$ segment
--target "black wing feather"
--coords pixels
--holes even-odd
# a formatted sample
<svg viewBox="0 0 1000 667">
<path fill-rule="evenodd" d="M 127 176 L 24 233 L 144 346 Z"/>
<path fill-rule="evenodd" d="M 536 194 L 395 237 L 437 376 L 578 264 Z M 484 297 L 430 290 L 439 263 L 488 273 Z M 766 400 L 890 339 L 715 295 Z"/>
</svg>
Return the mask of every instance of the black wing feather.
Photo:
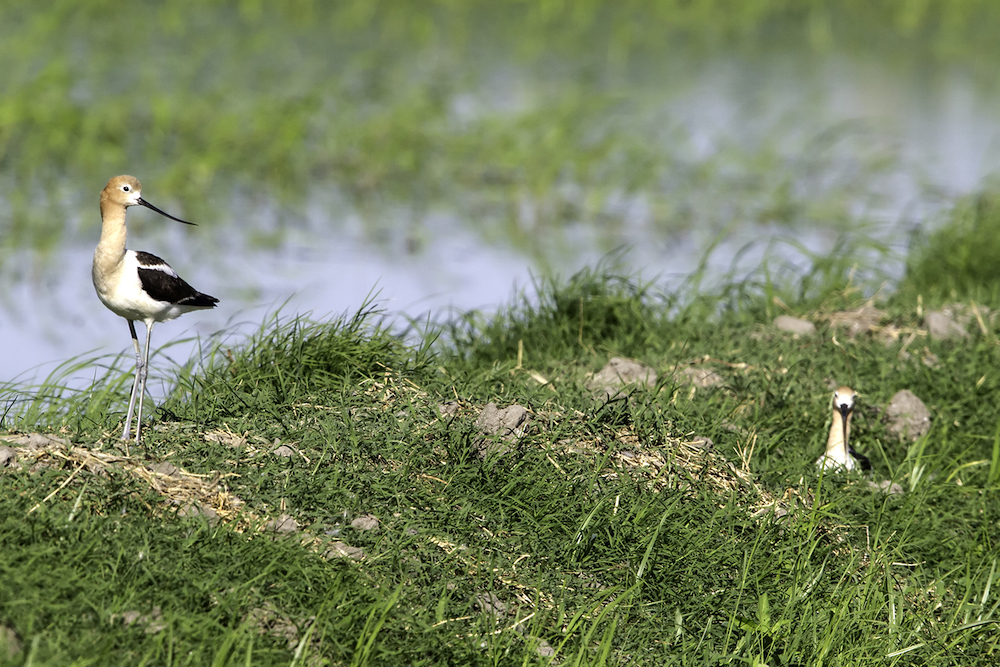
<svg viewBox="0 0 1000 667">
<path fill-rule="evenodd" d="M 858 462 L 860 466 L 863 471 L 868 471 L 872 470 L 872 466 L 868 458 L 864 455 L 857 452 L 851 447 L 849 445 L 848 450 L 850 455 L 855 458 Z"/>
<path fill-rule="evenodd" d="M 142 288 L 152 299 L 165 302 L 194 307 L 214 307 L 219 299 L 199 292 L 182 279 L 164 260 L 150 253 L 141 251 L 136 253 L 139 266 L 138 273 Z"/>
</svg>

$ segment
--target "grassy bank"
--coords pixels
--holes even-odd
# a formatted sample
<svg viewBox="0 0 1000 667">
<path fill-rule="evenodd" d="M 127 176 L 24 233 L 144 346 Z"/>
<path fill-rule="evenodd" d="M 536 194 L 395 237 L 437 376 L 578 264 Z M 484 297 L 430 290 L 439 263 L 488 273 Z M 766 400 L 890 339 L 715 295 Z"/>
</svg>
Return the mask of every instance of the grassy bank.
<svg viewBox="0 0 1000 667">
<path fill-rule="evenodd" d="M 886 311 L 875 327 L 854 337 L 829 322 L 864 305 L 865 296 L 844 271 L 832 269 L 807 292 L 762 280 L 685 298 L 598 268 L 564 281 L 544 281 L 495 316 L 467 315 L 439 328 L 424 346 L 401 343 L 369 307 L 333 323 L 275 320 L 241 345 L 220 344 L 180 374 L 177 389 L 157 411 L 143 447 L 125 452 L 117 440 L 128 378 L 117 368 L 89 394 L 31 406 L 16 388 L 4 389 L 4 427 L 22 433 L 15 452 L 20 466 L 0 472 L 0 623 L 20 650 L 0 664 L 344 664 L 359 665 L 670 664 L 995 664 L 998 652 L 996 541 L 1000 534 L 1000 428 L 993 399 L 999 382 L 996 328 L 971 326 L 967 340 L 933 340 L 925 334 L 925 304 L 904 289 L 880 302 Z M 884 494 L 859 474 L 820 476 L 812 463 L 824 448 L 832 387 L 847 383 L 861 393 L 852 442 L 874 462 L 873 481 L 896 481 L 904 493 Z M 897 438 L 883 421 L 890 396 L 906 387 L 932 409 L 931 432 L 916 441 Z M 591 377 L 614 356 L 634 357 L 658 372 L 656 383 L 601 395 Z M 514 433 L 491 434 L 481 415 L 489 403 L 528 411 Z M 799 337 L 776 330 L 770 321 L 787 310 L 818 323 L 818 333 Z M 23 438 L 27 431 L 42 431 L 62 440 Z"/>
</svg>

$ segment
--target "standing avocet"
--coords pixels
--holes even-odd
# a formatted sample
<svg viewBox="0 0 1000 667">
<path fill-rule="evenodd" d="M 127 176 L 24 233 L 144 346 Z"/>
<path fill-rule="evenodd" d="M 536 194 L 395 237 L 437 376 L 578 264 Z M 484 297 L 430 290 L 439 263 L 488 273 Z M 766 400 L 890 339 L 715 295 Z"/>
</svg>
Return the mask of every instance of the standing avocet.
<svg viewBox="0 0 1000 667">
<path fill-rule="evenodd" d="M 100 202 L 102 234 L 94 255 L 92 278 L 98 297 L 111 311 L 127 320 L 136 354 L 136 370 L 122 440 L 129 441 L 132 418 L 138 398 L 135 439 L 139 443 L 143 400 L 146 381 L 151 332 L 154 323 L 167 321 L 193 310 L 214 308 L 219 299 L 199 292 L 182 279 L 164 260 L 150 253 L 126 249 L 126 211 L 129 206 L 141 205 L 175 221 L 190 225 L 194 224 L 169 215 L 141 198 L 141 183 L 133 176 L 121 175 L 111 179 L 101 193 Z M 134 323 L 138 319 L 146 325 L 145 354 L 141 353 Z"/>
<path fill-rule="evenodd" d="M 833 470 L 851 470 L 858 466 L 863 470 L 871 470 L 870 461 L 864 456 L 858 453 L 850 446 L 849 441 L 851 418 L 853 414 L 856 394 L 850 387 L 842 386 L 833 393 L 833 419 L 830 430 L 825 454 L 816 461 L 816 466 Z"/>
</svg>

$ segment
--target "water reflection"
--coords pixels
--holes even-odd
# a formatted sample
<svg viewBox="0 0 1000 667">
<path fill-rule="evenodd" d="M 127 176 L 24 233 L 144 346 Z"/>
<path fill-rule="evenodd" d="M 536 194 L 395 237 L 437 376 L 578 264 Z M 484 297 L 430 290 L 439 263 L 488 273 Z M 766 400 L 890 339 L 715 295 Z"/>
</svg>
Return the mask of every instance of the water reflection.
<svg viewBox="0 0 1000 667">
<path fill-rule="evenodd" d="M 281 206 L 262 206 L 258 197 L 236 206 L 214 224 L 204 221 L 194 234 L 138 223 L 128 245 L 168 257 L 183 277 L 222 299 L 219 309 L 158 327 L 160 341 L 206 336 L 241 322 L 251 329 L 279 305 L 288 313 L 311 313 L 316 319 L 354 310 L 374 291 L 388 313 L 411 315 L 477 308 L 491 310 L 529 282 L 533 271 L 555 270 L 565 275 L 624 244 L 627 269 L 671 279 L 694 269 L 705 242 L 729 225 L 734 236 L 714 254 L 715 267 L 721 271 L 744 241 L 772 234 L 796 236 L 821 253 L 838 231 L 853 226 L 890 237 L 906 226 L 920 224 L 955 195 L 980 186 L 1000 165 L 998 95 L 976 87 L 959 72 L 940 71 L 929 77 L 919 71 L 831 56 L 806 63 L 787 57 L 710 60 L 691 70 L 686 86 L 649 87 L 609 114 L 634 113 L 637 128 L 668 124 L 649 137 L 676 158 L 655 183 L 631 192 L 626 183 L 610 182 L 595 209 L 585 204 L 600 184 L 581 187 L 570 180 L 543 194 L 526 192 L 518 212 L 459 202 L 397 202 L 359 212 L 348 200 L 319 185 L 296 225 L 278 227 Z M 44 277 L 27 275 L 9 288 L 0 322 L 0 379 L 39 380 L 59 362 L 95 350 L 131 354 L 126 325 L 98 303 L 89 279 L 91 253 L 99 235 L 95 190 L 92 225 L 66 237 Z M 170 345 L 169 356 L 184 362 L 197 343 Z M 552 215 L 565 215 L 558 225 L 548 223 Z"/>
</svg>

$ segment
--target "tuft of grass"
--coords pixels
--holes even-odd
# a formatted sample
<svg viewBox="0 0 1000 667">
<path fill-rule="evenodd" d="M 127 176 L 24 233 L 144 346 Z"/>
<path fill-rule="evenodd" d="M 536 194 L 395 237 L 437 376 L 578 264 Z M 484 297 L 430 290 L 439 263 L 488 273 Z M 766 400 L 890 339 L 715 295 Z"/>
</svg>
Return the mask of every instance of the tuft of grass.
<svg viewBox="0 0 1000 667">
<path fill-rule="evenodd" d="M 106 425 L 109 415 L 116 415 L 123 393 L 127 402 L 133 376 L 132 369 L 124 367 L 130 361 L 134 362 L 134 357 L 121 355 L 80 356 L 62 363 L 37 385 L 25 385 L 14 382 L 0 383 L 0 428 L 13 431 L 21 430 L 62 428 L 77 434 L 98 432 Z M 70 388 L 69 381 L 89 374 L 93 376 L 93 382 L 84 392 Z"/>
<path fill-rule="evenodd" d="M 322 401 L 331 393 L 339 393 L 359 380 L 395 369 L 405 374 L 428 363 L 427 353 L 405 348 L 401 340 L 380 322 L 381 312 L 369 301 L 355 315 L 324 323 L 313 322 L 299 316 L 283 319 L 278 313 L 262 324 L 259 330 L 235 350 L 220 343 L 215 343 L 198 368 L 187 368 L 177 379 L 176 392 L 162 407 L 179 418 L 216 421 L 238 414 L 268 414 L 282 422 L 282 412 L 299 402 L 314 400 Z"/>
<path fill-rule="evenodd" d="M 493 317 L 472 310 L 446 323 L 446 336 L 456 353 L 474 365 L 499 361 L 510 363 L 518 359 L 523 363 L 551 362 L 607 352 L 606 343 L 612 341 L 615 348 L 626 354 L 648 348 L 652 343 L 658 308 L 670 308 L 669 302 L 653 298 L 652 282 L 637 282 L 622 275 L 607 265 L 599 265 L 596 269 L 584 268 L 563 284 L 555 278 L 543 277 L 534 279 L 534 293 L 522 292 L 512 304 Z"/>
<path fill-rule="evenodd" d="M 945 215 L 942 223 L 934 229 L 914 239 L 905 274 L 899 285 L 900 294 L 911 300 L 920 294 L 930 305 L 950 301 L 963 301 L 974 300 L 980 303 L 995 303 L 1000 293 L 1000 274 L 996 267 L 996 259 L 1000 254 L 1000 193 L 989 190 L 985 190 L 959 200 Z"/>
</svg>

